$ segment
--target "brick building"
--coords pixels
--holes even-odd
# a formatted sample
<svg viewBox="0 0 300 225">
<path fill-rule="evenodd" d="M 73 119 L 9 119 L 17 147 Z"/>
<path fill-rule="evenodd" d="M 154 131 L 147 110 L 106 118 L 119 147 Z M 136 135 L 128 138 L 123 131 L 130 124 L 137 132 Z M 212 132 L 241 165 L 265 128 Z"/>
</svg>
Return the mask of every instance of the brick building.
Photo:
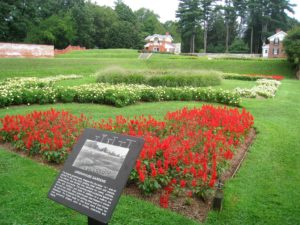
<svg viewBox="0 0 300 225">
<path fill-rule="evenodd" d="M 285 58 L 286 56 L 284 49 L 283 42 L 284 39 L 287 34 L 279 29 L 277 29 L 275 34 L 267 38 L 268 42 L 268 44 L 264 43 L 264 44 L 262 47 L 262 56 L 265 58 Z"/>
<path fill-rule="evenodd" d="M 171 35 L 167 32 L 165 35 L 155 34 L 147 37 L 144 39 L 148 42 L 147 43 L 144 47 L 145 50 L 151 52 L 167 52 L 174 53 L 175 51 L 175 45 L 171 42 L 173 42 L 173 39 Z"/>
</svg>

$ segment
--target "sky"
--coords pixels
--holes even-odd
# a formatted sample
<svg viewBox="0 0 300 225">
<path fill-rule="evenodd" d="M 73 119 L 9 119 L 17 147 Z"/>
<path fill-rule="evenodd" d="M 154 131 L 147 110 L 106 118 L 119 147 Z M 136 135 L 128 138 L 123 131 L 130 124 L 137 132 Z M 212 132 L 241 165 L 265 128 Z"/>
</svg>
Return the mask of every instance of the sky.
<svg viewBox="0 0 300 225">
<path fill-rule="evenodd" d="M 145 8 L 149 9 L 153 11 L 160 16 L 160 20 L 161 22 L 165 22 L 168 20 L 175 20 L 175 13 L 178 7 L 179 0 L 123 0 L 123 2 L 127 5 L 133 10 L 135 11 L 141 8 Z M 297 7 L 294 8 L 295 14 L 290 16 L 295 18 L 300 21 L 300 0 L 290 0 L 290 3 L 297 4 Z M 114 0 L 92 0 L 93 3 L 94 1 L 99 5 L 104 5 L 112 7 L 114 6 Z"/>
</svg>

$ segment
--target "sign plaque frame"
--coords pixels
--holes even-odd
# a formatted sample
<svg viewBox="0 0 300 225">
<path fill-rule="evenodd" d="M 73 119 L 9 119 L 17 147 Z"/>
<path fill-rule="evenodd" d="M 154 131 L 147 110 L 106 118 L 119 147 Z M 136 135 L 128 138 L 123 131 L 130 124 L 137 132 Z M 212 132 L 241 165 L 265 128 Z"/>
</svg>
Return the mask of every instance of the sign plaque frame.
<svg viewBox="0 0 300 225">
<path fill-rule="evenodd" d="M 142 149 L 145 141 L 141 138 L 95 129 L 87 128 L 80 137 L 65 163 L 62 169 L 51 188 L 48 194 L 48 198 L 88 216 L 89 223 L 99 221 L 99 224 L 107 224 L 110 219 L 126 184 L 128 178 Z"/>
</svg>

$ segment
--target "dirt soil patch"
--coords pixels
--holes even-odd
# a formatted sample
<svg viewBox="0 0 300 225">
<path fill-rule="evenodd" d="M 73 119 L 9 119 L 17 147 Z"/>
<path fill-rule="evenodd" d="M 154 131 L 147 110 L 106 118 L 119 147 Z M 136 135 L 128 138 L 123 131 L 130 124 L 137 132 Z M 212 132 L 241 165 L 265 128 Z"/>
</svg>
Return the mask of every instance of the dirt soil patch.
<svg viewBox="0 0 300 225">
<path fill-rule="evenodd" d="M 187 200 L 187 197 L 178 197 L 170 198 L 169 208 L 170 210 L 185 216 L 199 221 L 204 222 L 211 208 L 213 199 L 211 198 L 205 200 L 194 197 Z M 230 178 L 234 177 L 240 167 L 246 156 L 249 148 L 253 142 L 256 136 L 256 131 L 252 128 L 242 144 L 238 148 L 233 158 L 230 162 L 230 165 L 227 171 L 222 174 L 221 179 L 224 184 Z M 159 205 L 160 195 L 160 191 L 150 196 L 146 196 L 142 194 L 138 188 L 134 184 L 130 184 L 123 190 L 123 194 L 133 196 L 140 199 L 150 202 L 160 207 Z M 63 164 L 58 165 L 53 163 L 49 163 L 43 160 L 41 156 L 34 156 L 30 158 L 44 165 L 50 166 L 58 170 L 62 170 Z M 7 143 L 8 144 L 0 144 L 0 147 L 13 152 L 17 153 L 23 157 L 29 158 L 27 154 L 23 152 L 17 151 L 13 148 L 11 144 Z"/>
</svg>

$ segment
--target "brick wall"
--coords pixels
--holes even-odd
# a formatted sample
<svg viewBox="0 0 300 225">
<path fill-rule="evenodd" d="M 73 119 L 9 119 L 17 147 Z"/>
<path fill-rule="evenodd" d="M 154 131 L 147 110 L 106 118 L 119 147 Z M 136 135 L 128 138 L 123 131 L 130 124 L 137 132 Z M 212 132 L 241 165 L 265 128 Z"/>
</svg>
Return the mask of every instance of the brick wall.
<svg viewBox="0 0 300 225">
<path fill-rule="evenodd" d="M 65 49 L 59 50 L 61 49 L 55 49 L 54 52 L 55 50 L 55 55 L 60 54 L 64 54 L 74 50 L 86 50 L 86 48 L 84 47 L 76 46 L 72 46 L 71 45 L 67 46 Z"/>
<path fill-rule="evenodd" d="M 269 53 L 268 57 L 271 58 L 285 58 L 286 56 L 285 52 L 284 51 L 283 43 L 281 42 L 278 43 L 280 44 L 275 45 L 272 41 L 269 45 Z M 274 52 L 277 52 L 277 54 L 274 54 Z"/>
<path fill-rule="evenodd" d="M 52 45 L 44 45 L 26 44 L 6 43 L 1 43 L 0 41 L 0 58 L 20 57 L 29 58 L 37 58 L 54 57 L 54 46 Z"/>
</svg>

